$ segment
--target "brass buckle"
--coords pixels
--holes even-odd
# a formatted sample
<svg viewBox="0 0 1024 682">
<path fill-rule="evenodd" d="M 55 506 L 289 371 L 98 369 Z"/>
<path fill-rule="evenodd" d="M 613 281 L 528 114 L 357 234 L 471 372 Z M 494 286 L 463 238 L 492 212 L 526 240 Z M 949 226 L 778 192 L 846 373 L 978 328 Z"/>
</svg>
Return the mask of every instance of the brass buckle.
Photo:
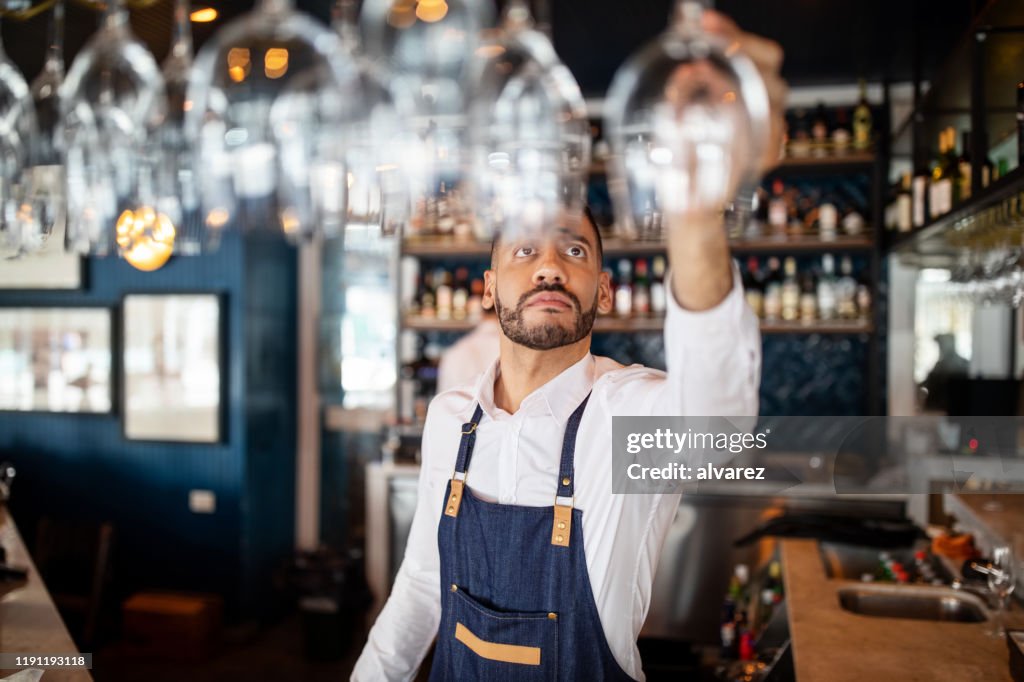
<svg viewBox="0 0 1024 682">
<path fill-rule="evenodd" d="M 470 426 L 470 430 L 468 431 L 461 431 L 462 435 L 469 435 L 473 433 L 476 429 L 477 427 L 477 423 L 471 423 Z"/>
</svg>

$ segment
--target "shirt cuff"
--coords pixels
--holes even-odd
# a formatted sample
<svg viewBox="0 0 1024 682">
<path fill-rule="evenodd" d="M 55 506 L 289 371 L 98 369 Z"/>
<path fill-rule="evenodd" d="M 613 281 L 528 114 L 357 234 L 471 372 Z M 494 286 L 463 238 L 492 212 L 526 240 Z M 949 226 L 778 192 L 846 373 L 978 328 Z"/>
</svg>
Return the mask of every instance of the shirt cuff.
<svg viewBox="0 0 1024 682">
<path fill-rule="evenodd" d="M 666 271 L 665 280 L 668 289 L 667 293 L 666 329 L 679 332 L 674 334 L 673 343 L 686 347 L 705 347 L 718 345 L 723 335 L 731 336 L 739 333 L 745 327 L 753 326 L 756 330 L 758 322 L 746 302 L 741 275 L 734 259 L 729 259 L 733 276 L 733 286 L 724 299 L 716 306 L 702 311 L 694 311 L 683 308 L 676 299 L 672 282 L 672 269 Z"/>
</svg>

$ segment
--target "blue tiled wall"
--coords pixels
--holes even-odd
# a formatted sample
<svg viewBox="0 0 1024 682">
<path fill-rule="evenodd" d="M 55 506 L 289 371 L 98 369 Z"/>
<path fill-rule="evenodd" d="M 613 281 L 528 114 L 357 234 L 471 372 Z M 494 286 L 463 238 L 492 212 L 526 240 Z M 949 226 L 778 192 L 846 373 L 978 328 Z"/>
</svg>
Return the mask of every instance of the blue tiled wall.
<svg viewBox="0 0 1024 682">
<path fill-rule="evenodd" d="M 90 259 L 86 264 L 87 288 L 71 292 L 30 292 L 0 291 L 0 305 L 38 306 L 89 305 L 119 307 L 122 295 L 131 292 L 209 291 L 223 293 L 227 325 L 225 435 L 222 444 L 206 445 L 131 442 L 124 439 L 119 416 L 0 413 L 0 454 L 14 462 L 18 471 L 11 508 L 30 545 L 40 515 L 111 520 L 118 533 L 118 585 L 123 592 L 145 586 L 214 591 L 224 595 L 230 608 L 248 612 L 258 609 L 260 590 L 266 587 L 267 566 L 290 553 L 293 538 L 295 428 L 292 403 L 295 360 L 295 252 L 278 241 L 244 240 L 230 235 L 215 254 L 192 258 L 173 258 L 163 269 L 152 273 L 140 273 L 118 258 Z M 215 514 L 194 514 L 188 510 L 189 489 L 210 489 L 218 496 Z"/>
</svg>

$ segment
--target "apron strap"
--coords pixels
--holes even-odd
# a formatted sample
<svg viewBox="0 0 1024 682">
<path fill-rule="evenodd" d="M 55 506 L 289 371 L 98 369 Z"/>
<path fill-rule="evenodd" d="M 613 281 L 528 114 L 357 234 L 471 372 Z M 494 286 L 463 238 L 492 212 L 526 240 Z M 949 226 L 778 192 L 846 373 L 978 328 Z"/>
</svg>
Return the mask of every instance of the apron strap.
<svg viewBox="0 0 1024 682">
<path fill-rule="evenodd" d="M 457 516 L 459 507 L 463 494 L 464 482 L 469 463 L 475 443 L 477 427 L 482 417 L 482 408 L 478 403 L 470 421 L 462 425 L 460 446 L 451 483 L 451 490 L 448 498 L 445 502 L 445 514 L 453 517 Z"/>
<path fill-rule="evenodd" d="M 553 545 L 569 547 L 574 491 L 574 457 L 577 432 L 585 409 L 590 397 L 590 392 L 570 416 L 567 422 L 563 443 L 558 479 L 551 539 Z M 568 499 L 568 504 L 559 504 L 560 497 Z"/>
</svg>

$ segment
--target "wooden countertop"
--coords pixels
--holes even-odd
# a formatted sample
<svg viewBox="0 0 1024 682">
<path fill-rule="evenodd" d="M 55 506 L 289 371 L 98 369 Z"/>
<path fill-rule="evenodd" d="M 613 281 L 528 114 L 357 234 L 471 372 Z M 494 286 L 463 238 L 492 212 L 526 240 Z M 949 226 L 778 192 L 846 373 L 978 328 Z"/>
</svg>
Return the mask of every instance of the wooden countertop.
<svg viewBox="0 0 1024 682">
<path fill-rule="evenodd" d="M 797 682 L 858 682 L 875 679 L 939 682 L 962 682 L 966 680 L 984 680 L 988 682 L 1010 682 L 1006 641 L 985 635 L 986 623 L 935 622 L 859 615 L 841 609 L 837 590 L 845 586 L 861 586 L 860 582 L 827 579 L 816 540 L 784 539 L 782 545 L 783 574 Z M 1016 610 L 1007 614 L 1006 625 L 1012 628 L 1024 628 L 1024 611 L 1016 604 Z"/>
<path fill-rule="evenodd" d="M 8 593 L 0 599 L 0 652 L 11 654 L 73 654 L 78 652 L 39 574 L 5 505 L 0 503 L 0 541 L 6 550 L 8 564 L 29 568 L 28 581 L 25 586 Z M 93 679 L 89 671 L 53 668 L 46 668 L 41 682 L 87 682 Z M 8 670 L 1 673 L 4 677 L 13 674 L 16 670 Z"/>
</svg>

